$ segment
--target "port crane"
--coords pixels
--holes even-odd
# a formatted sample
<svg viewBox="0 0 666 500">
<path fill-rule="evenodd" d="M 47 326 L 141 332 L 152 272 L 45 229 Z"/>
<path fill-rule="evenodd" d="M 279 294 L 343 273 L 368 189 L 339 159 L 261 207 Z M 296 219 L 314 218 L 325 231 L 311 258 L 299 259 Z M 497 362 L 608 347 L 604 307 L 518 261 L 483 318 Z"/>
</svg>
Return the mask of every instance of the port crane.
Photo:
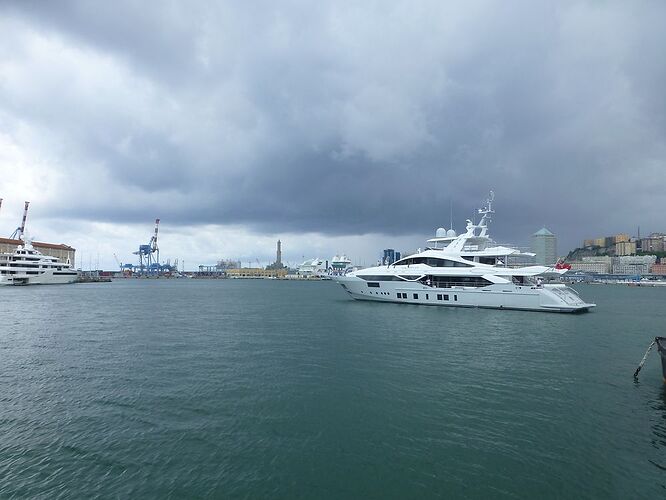
<svg viewBox="0 0 666 500">
<path fill-rule="evenodd" d="M 139 256 L 139 267 L 142 274 L 146 272 L 148 273 L 155 272 L 159 273 L 159 257 L 158 236 L 158 232 L 160 219 L 158 217 L 155 221 L 155 226 L 154 233 L 148 244 L 140 245 L 138 251 L 132 253 Z"/>
<path fill-rule="evenodd" d="M 21 225 L 14 231 L 10 237 L 10 239 L 17 239 L 22 240 L 24 236 L 24 233 L 27 216 L 28 209 L 30 202 L 25 200 L 24 210 Z"/>
</svg>

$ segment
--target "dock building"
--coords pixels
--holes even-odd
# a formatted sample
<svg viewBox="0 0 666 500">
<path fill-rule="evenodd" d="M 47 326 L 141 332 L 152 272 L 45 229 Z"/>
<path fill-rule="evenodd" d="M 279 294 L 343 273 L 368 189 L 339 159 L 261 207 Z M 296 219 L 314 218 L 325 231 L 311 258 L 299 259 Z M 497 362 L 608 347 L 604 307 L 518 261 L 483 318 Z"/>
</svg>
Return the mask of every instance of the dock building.
<svg viewBox="0 0 666 500">
<path fill-rule="evenodd" d="M 279 269 L 248 268 L 230 269 L 226 269 L 226 278 L 284 278 L 287 274 L 287 268 L 284 267 Z"/>
<path fill-rule="evenodd" d="M 34 242 L 33 240 L 32 244 L 34 248 L 43 254 L 57 258 L 61 262 L 75 264 L 75 254 L 76 250 L 70 246 L 63 244 L 56 244 L 41 242 Z M 24 244 L 24 241 L 19 239 L 5 238 L 0 238 L 0 253 L 11 253 L 15 251 L 17 247 Z"/>
<path fill-rule="evenodd" d="M 656 256 L 652 255 L 646 255 L 642 256 L 628 256 L 612 257 L 612 273 L 617 274 L 638 275 L 649 274 L 652 267 L 656 262 Z"/>
<path fill-rule="evenodd" d="M 652 274 L 666 276 L 666 259 L 662 258 L 660 262 L 658 263 L 653 264 L 650 269 L 651 273 Z"/>
<path fill-rule="evenodd" d="M 576 261 L 570 262 L 572 272 L 573 271 L 580 271 L 601 274 L 609 274 L 611 271 L 611 257 L 607 256 L 600 256 L 598 257 L 583 257 L 581 261 Z"/>
</svg>

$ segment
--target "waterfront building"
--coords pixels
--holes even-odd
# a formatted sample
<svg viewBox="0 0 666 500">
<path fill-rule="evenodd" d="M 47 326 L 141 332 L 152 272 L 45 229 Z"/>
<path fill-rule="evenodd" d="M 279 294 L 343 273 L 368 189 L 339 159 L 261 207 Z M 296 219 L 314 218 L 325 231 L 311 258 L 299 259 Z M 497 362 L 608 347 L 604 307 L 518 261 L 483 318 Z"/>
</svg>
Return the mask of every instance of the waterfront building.
<svg viewBox="0 0 666 500">
<path fill-rule="evenodd" d="M 610 263 L 596 262 L 584 262 L 570 262 L 572 272 L 573 271 L 578 271 L 595 273 L 602 274 L 608 274 L 610 271 Z"/>
<path fill-rule="evenodd" d="M 577 271 L 601 274 L 609 274 L 611 271 L 611 267 L 612 261 L 610 256 L 587 256 L 589 257 L 584 257 L 579 261 L 569 262 L 572 271 Z"/>
<path fill-rule="evenodd" d="M 615 244 L 619 243 L 628 242 L 630 241 L 630 239 L 629 235 L 623 233 L 615 235 Z"/>
<path fill-rule="evenodd" d="M 554 265 L 557 260 L 557 243 L 555 235 L 546 228 L 544 227 L 532 235 L 532 251 L 535 255 L 535 261 L 537 265 Z"/>
<path fill-rule="evenodd" d="M 596 273 L 601 274 L 606 274 L 610 273 L 611 267 L 611 257 L 607 256 L 599 256 L 595 257 L 585 257 L 580 261 L 575 261 L 570 263 L 572 271 L 579 271 Z"/>
<path fill-rule="evenodd" d="M 40 242 L 31 242 L 34 249 L 47 256 L 55 257 L 59 262 L 66 263 L 69 261 L 73 266 L 76 262 L 75 257 L 76 250 L 68 245 L 60 244 L 55 244 Z M 24 241 L 19 239 L 0 238 L 0 253 L 13 253 L 19 246 L 24 244 Z"/>
<path fill-rule="evenodd" d="M 649 274 L 651 267 L 656 263 L 656 256 L 652 255 L 645 255 L 643 256 L 621 256 L 612 258 L 612 265 L 611 269 L 613 274 L 619 274 L 636 275 Z"/>
<path fill-rule="evenodd" d="M 666 276 L 666 263 L 656 263 L 651 266 L 650 270 L 651 274 Z"/>
<path fill-rule="evenodd" d="M 284 267 L 279 269 L 248 268 L 232 269 L 226 269 L 226 275 L 229 278 L 284 278 L 287 274 L 287 269 Z"/>
</svg>

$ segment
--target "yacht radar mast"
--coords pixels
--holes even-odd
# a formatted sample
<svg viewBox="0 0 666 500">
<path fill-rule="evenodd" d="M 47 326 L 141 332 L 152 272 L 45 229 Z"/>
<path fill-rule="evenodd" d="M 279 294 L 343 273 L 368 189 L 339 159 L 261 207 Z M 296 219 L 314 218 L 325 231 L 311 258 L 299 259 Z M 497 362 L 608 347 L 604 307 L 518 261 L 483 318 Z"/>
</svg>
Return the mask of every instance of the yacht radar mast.
<svg viewBox="0 0 666 500">
<path fill-rule="evenodd" d="M 494 200 L 494 191 L 491 190 L 487 199 L 486 200 L 486 205 L 482 208 L 478 209 L 478 212 L 482 217 L 477 227 L 481 229 L 479 237 L 487 237 L 488 223 L 492 221 L 492 216 L 495 212 L 492 208 L 492 204 Z"/>
</svg>

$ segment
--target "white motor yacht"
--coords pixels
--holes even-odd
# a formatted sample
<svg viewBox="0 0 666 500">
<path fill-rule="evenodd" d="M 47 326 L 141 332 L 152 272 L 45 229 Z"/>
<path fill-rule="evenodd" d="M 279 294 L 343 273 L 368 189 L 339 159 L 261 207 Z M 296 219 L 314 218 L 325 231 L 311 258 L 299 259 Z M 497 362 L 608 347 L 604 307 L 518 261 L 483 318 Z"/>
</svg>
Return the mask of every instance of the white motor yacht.
<svg viewBox="0 0 666 500">
<path fill-rule="evenodd" d="M 34 249 L 30 241 L 26 241 L 13 252 L 0 254 L 0 285 L 22 285 L 45 284 L 66 284 L 75 282 L 78 276 L 77 272 L 69 262 L 65 263 L 61 262 L 55 257 L 47 256 Z"/>
<path fill-rule="evenodd" d="M 392 265 L 373 267 L 351 272 L 334 278 L 354 299 L 431 305 L 559 312 L 584 312 L 596 306 L 582 300 L 576 291 L 561 283 L 543 284 L 546 279 L 559 276 L 567 270 L 535 265 L 509 267 L 508 260 L 513 256 L 527 255 L 516 249 L 495 244 L 488 235 L 488 224 L 491 220 L 493 195 L 492 191 L 485 207 L 479 210 L 482 219 L 477 225 L 467 219 L 466 233 L 456 236 L 450 230 L 430 240 L 436 246 L 399 260 Z"/>
</svg>

